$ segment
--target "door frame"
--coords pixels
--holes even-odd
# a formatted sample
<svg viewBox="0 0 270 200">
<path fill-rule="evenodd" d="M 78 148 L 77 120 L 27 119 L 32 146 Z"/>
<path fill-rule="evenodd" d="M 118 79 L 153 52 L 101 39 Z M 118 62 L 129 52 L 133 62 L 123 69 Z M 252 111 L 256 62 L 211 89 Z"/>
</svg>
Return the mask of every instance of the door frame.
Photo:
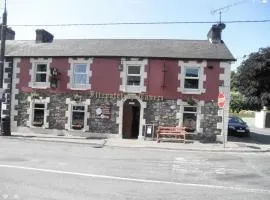
<svg viewBox="0 0 270 200">
<path fill-rule="evenodd" d="M 124 104 L 127 100 L 132 99 L 136 99 L 140 104 L 140 115 L 139 128 L 139 132 L 138 139 L 143 139 L 143 134 L 142 136 L 143 130 L 143 126 L 145 125 L 144 110 L 146 107 L 147 103 L 142 101 L 136 94 L 126 94 L 121 100 L 117 101 L 117 105 L 119 108 L 119 114 L 116 120 L 116 122 L 119 126 L 119 137 L 122 138 L 123 136 L 122 130 L 123 120 L 123 110 Z"/>
</svg>

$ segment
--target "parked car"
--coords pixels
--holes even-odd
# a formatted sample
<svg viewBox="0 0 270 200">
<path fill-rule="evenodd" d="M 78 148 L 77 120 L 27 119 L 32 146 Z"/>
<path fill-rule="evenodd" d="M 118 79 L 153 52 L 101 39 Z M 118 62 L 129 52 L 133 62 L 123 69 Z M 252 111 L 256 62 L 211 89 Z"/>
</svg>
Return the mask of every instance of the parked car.
<svg viewBox="0 0 270 200">
<path fill-rule="evenodd" d="M 249 137 L 250 135 L 250 131 L 248 125 L 239 117 L 235 116 L 231 116 L 229 117 L 228 128 L 228 135 L 233 136 L 243 137 L 241 136 Z"/>
</svg>

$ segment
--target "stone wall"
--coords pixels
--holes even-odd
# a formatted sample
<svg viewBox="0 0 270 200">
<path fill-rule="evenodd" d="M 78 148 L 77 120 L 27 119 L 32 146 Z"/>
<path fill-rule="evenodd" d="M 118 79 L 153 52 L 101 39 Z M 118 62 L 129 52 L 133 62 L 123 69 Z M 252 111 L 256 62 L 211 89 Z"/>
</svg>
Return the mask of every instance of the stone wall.
<svg viewBox="0 0 270 200">
<path fill-rule="evenodd" d="M 217 105 L 213 103 L 206 103 L 205 105 L 201 107 L 201 113 L 203 116 L 202 120 L 201 118 L 200 126 L 203 130 L 203 133 L 201 133 L 200 138 L 208 141 L 216 141 L 216 137 L 217 135 L 221 135 L 221 129 L 219 129 L 217 128 L 217 124 L 220 122 L 222 122 L 222 117 L 218 116 L 218 111 L 219 109 Z"/>
<path fill-rule="evenodd" d="M 90 106 L 88 106 L 89 117 L 87 123 L 89 127 L 89 132 L 94 133 L 107 133 L 118 134 L 119 126 L 116 122 L 116 120 L 119 114 L 119 109 L 116 98 L 106 98 L 94 97 L 89 94 L 78 94 L 80 97 L 80 101 L 84 102 L 88 99 L 91 99 Z M 144 110 L 144 118 L 146 124 L 154 124 L 156 128 L 160 125 L 178 126 L 179 122 L 177 115 L 180 109 L 180 105 L 177 105 L 177 100 L 168 100 L 156 101 L 147 101 L 147 106 Z M 63 130 L 67 121 L 66 112 L 69 106 L 65 103 L 67 98 L 74 98 L 75 93 L 50 94 L 43 92 L 38 92 L 38 97 L 45 98 L 50 96 L 50 103 L 48 103 L 49 114 L 48 119 L 49 125 L 49 129 L 58 129 Z M 215 104 L 210 102 L 211 103 L 206 103 L 200 107 L 200 127 L 202 131 L 197 134 L 195 138 L 198 139 L 208 141 L 216 141 L 216 136 L 221 134 L 221 129 L 217 129 L 217 124 L 222 121 L 222 117 L 218 116 L 218 108 Z M 32 93 L 19 93 L 18 98 L 19 103 L 16 108 L 18 111 L 18 116 L 15 116 L 18 126 L 27 126 L 27 122 L 29 119 L 29 114 L 26 113 L 29 108 L 29 101 L 26 100 Z M 96 109 L 102 105 L 106 105 L 110 107 L 110 118 L 105 118 L 97 117 L 96 113 Z"/>
<path fill-rule="evenodd" d="M 177 118 L 176 117 L 177 110 L 179 109 L 179 106 L 177 106 L 177 101 L 175 100 L 166 100 L 162 101 L 149 101 L 147 102 L 147 106 L 145 110 L 145 114 L 144 118 L 146 119 L 146 124 L 162 125 L 176 126 L 179 123 Z"/>
<path fill-rule="evenodd" d="M 118 124 L 116 124 L 116 118 L 118 115 L 118 111 L 119 109 L 116 104 L 117 100 L 115 99 L 99 99 L 94 97 L 90 97 L 90 95 L 78 95 L 81 97 L 80 101 L 84 101 L 87 99 L 91 99 L 91 105 L 89 106 L 87 111 L 90 113 L 90 117 L 88 118 L 87 125 L 89 125 L 89 132 L 106 133 L 111 133 L 118 134 Z M 70 93 L 53 94 L 49 94 L 42 92 L 35 92 L 35 95 L 38 95 L 38 98 L 43 98 L 50 97 L 50 103 L 48 103 L 49 117 L 48 115 L 49 129 L 58 129 L 60 130 L 65 129 L 65 125 L 68 119 L 65 114 L 68 109 L 68 105 L 66 103 L 66 98 L 74 98 L 75 92 L 74 94 Z M 26 99 L 33 94 L 29 93 L 20 93 L 17 96 L 18 102 L 19 102 L 15 109 L 18 110 L 18 115 L 14 117 L 18 124 L 16 125 L 26 127 L 29 119 L 29 114 L 26 112 L 29 108 L 29 103 Z M 103 104 L 110 105 L 111 109 L 111 114 L 109 119 L 99 118 L 97 117 L 95 112 L 98 107 Z"/>
</svg>

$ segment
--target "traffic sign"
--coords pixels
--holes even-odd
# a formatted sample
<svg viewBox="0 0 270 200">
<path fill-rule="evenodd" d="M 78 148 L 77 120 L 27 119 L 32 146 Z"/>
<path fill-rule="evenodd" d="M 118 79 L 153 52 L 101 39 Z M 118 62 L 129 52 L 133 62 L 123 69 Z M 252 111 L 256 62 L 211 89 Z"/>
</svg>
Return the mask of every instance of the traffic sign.
<svg viewBox="0 0 270 200">
<path fill-rule="evenodd" d="M 221 108 L 223 108 L 225 104 L 225 96 L 223 92 L 220 92 L 218 96 L 218 106 Z"/>
</svg>

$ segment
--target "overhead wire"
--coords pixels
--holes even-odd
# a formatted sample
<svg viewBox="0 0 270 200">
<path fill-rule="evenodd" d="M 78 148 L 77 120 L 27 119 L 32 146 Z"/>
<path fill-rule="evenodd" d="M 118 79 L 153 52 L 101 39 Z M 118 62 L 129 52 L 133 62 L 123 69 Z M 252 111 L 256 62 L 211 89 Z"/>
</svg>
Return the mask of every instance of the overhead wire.
<svg viewBox="0 0 270 200">
<path fill-rule="evenodd" d="M 9 26 L 20 27 L 37 27 L 41 26 L 46 27 L 53 27 L 62 26 L 60 27 L 69 26 L 108 26 L 127 25 L 161 25 L 180 24 L 208 24 L 219 23 L 216 21 L 162 21 L 158 22 L 159 21 L 155 22 L 114 22 L 94 23 L 73 23 L 53 24 L 9 24 Z M 223 21 L 221 22 L 227 24 L 240 23 L 265 23 L 270 22 L 270 19 L 266 19 L 262 20 L 237 20 L 227 21 Z"/>
</svg>

